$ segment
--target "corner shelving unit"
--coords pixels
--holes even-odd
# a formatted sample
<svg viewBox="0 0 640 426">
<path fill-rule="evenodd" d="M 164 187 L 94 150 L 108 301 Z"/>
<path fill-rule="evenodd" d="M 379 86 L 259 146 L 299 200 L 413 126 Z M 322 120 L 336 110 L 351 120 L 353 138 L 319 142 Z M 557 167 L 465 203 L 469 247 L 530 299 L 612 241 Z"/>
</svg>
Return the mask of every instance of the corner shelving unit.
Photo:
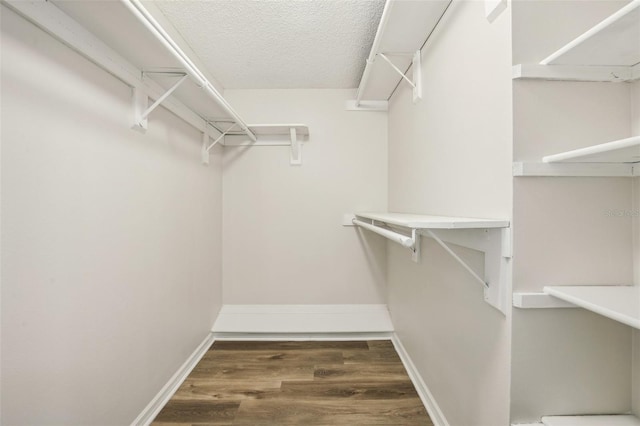
<svg viewBox="0 0 640 426">
<path fill-rule="evenodd" d="M 510 224 L 509 220 L 410 214 L 400 213 L 376 213 L 366 212 L 355 214 L 347 225 L 352 224 L 383 236 L 411 250 L 414 262 L 420 261 L 420 235 L 432 238 L 483 286 L 485 301 L 505 314 L 508 303 L 508 293 L 510 274 L 511 245 Z M 477 250 L 485 253 L 485 274 L 483 278 L 467 264 L 447 243 L 451 243 Z"/>
<path fill-rule="evenodd" d="M 304 139 L 309 133 L 307 126 L 300 124 L 262 125 L 248 125 L 219 92 L 217 88 L 143 4 L 138 0 L 126 0 L 106 2 L 66 2 L 6 0 L 4 4 L 114 76 L 133 89 L 131 123 L 133 129 L 145 132 L 148 126 L 148 117 L 161 104 L 171 112 L 202 132 L 202 162 L 208 164 L 208 151 L 218 143 L 225 146 L 225 136 L 240 133 L 254 145 L 275 145 L 274 138 L 280 142 L 276 145 L 288 145 L 292 147 L 291 164 L 301 164 L 300 136 Z"/>
<path fill-rule="evenodd" d="M 357 92 L 355 101 L 347 101 L 347 109 L 354 110 L 386 110 L 388 100 L 399 84 L 404 80 L 413 87 L 413 94 L 414 102 L 421 98 L 420 65 L 420 50 L 438 23 L 452 0 L 417 1 L 387 0 L 377 31 Z M 409 67 L 413 67 L 412 78 L 407 77 Z"/>
<path fill-rule="evenodd" d="M 537 64 L 514 65 L 513 79 L 527 79 L 594 82 L 628 82 L 640 79 L 640 0 L 634 0 Z M 636 135 L 627 138 L 545 156 L 538 162 L 514 162 L 513 176 L 629 177 L 640 176 L 640 136 Z M 562 285 L 544 286 L 542 292 L 531 293 L 513 292 L 513 307 L 524 309 L 564 308 L 582 308 L 640 330 L 640 285 L 634 285 Z M 539 424 L 549 426 L 640 426 L 640 420 L 634 415 L 584 415 L 544 416 Z"/>
</svg>

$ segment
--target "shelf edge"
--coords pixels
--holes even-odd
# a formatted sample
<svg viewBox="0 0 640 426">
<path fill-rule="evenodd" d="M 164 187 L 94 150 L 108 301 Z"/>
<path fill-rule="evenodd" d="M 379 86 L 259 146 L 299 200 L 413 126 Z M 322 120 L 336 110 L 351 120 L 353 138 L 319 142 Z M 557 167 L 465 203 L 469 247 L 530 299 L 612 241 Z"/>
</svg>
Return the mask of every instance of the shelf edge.
<svg viewBox="0 0 640 426">
<path fill-rule="evenodd" d="M 600 315 L 619 322 L 637 329 L 640 329 L 640 319 L 636 319 L 632 318 L 627 315 L 617 312 L 602 306 L 585 300 L 581 298 L 566 294 L 560 290 L 562 286 L 546 286 L 542 289 L 545 293 L 553 296 Z"/>
<path fill-rule="evenodd" d="M 513 176 L 516 177 L 630 177 L 637 176 L 634 172 L 635 166 L 631 163 L 553 163 L 531 162 L 513 162 Z"/>
</svg>

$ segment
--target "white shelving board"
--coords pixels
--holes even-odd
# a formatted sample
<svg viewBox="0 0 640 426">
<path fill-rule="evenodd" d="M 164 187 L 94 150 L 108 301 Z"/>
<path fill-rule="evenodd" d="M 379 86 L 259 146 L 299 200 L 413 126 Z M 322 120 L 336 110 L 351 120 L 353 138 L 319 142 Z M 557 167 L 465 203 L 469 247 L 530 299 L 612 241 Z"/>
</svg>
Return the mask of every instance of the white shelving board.
<svg viewBox="0 0 640 426">
<path fill-rule="evenodd" d="M 584 285 L 582 286 L 545 286 L 542 293 L 513 293 L 513 303 L 515 307 L 528 309 L 580 307 L 640 330 L 640 286 L 628 285 Z"/>
<path fill-rule="evenodd" d="M 542 424 L 546 426 L 640 426 L 640 420 L 636 417 L 632 415 L 586 415 L 584 416 L 548 416 L 542 417 Z"/>
<path fill-rule="evenodd" d="M 356 213 L 356 216 L 393 225 L 415 229 L 476 229 L 499 228 L 506 228 L 510 226 L 509 220 L 460 217 L 437 216 L 399 213 L 367 213 Z"/>
<path fill-rule="evenodd" d="M 640 63 L 640 0 L 634 0 L 603 21 L 602 21 L 543 60 L 540 64 L 547 65 L 569 65 L 633 66 Z"/>
<path fill-rule="evenodd" d="M 622 8 L 559 49 L 537 64 L 523 64 L 515 65 L 513 71 L 513 78 L 527 78 L 551 80 L 582 81 L 631 81 L 640 79 L 640 0 L 633 0 Z"/>
<path fill-rule="evenodd" d="M 573 162 L 598 163 L 635 163 L 640 162 L 640 135 L 628 138 L 588 147 L 551 155 L 543 157 L 543 162 L 548 163 Z"/>
<path fill-rule="evenodd" d="M 543 290 L 545 293 L 565 301 L 640 330 L 640 287 L 636 286 L 546 286 Z"/>
<path fill-rule="evenodd" d="M 147 28 L 137 20 L 121 1 L 95 2 L 61 1 L 55 0 L 53 4 L 81 26 L 89 30 L 95 38 L 106 45 L 118 56 L 122 58 L 121 62 L 126 62 L 128 67 L 135 69 L 139 76 L 143 71 L 150 70 L 154 72 L 144 76 L 144 80 L 154 82 L 164 89 L 168 89 L 178 79 L 169 75 L 162 75 L 156 71 L 162 71 L 181 70 L 181 65 L 158 40 L 153 37 Z M 204 94 L 202 89 L 198 87 L 196 83 L 189 79 L 173 93 L 170 99 L 178 100 L 199 116 L 214 121 L 230 118 L 219 105 Z M 180 40 L 177 34 L 171 33 L 172 37 L 184 50 L 188 49 L 186 43 Z M 145 7 L 152 7 L 153 3 L 147 3 Z M 214 81 L 213 76 L 207 75 L 208 79 Z M 155 18 L 161 18 L 157 12 Z M 172 30 L 168 25 L 164 28 Z M 83 54 L 92 53 L 83 51 Z M 121 30 L 126 27 L 126 31 Z"/>
<path fill-rule="evenodd" d="M 632 177 L 640 175 L 640 135 L 596 145 L 546 156 L 542 158 L 542 162 L 514 162 L 513 176 L 569 176 Z"/>
<path fill-rule="evenodd" d="M 399 69 L 406 72 L 412 63 L 412 54 L 422 47 L 428 37 L 436 26 L 445 11 L 451 2 L 450 0 L 416 1 L 390 0 L 388 20 L 381 33 L 375 36 L 381 38 L 378 49 L 375 53 L 383 53 L 388 55 Z M 362 88 L 363 92 L 362 100 L 378 100 L 387 101 L 402 78 L 381 58 L 377 58 L 373 64 L 366 87 Z M 396 53 L 411 54 L 408 56 L 397 56 Z"/>
<path fill-rule="evenodd" d="M 412 250 L 412 259 L 416 262 L 420 261 L 421 236 L 432 238 L 464 268 L 483 288 L 485 301 L 506 315 L 509 304 L 509 292 L 511 276 L 510 261 L 512 254 L 511 244 L 510 221 L 501 219 L 474 218 L 386 212 L 364 212 L 355 214 L 355 220 L 349 219 L 343 220 L 343 225 L 347 227 L 351 223 L 381 235 Z M 484 253 L 484 271 L 479 274 L 460 256 L 450 247 L 449 243 L 479 251 Z M 393 230 L 393 226 L 411 229 L 411 237 Z M 371 224 L 364 221 L 371 220 Z M 379 226 L 383 223 L 388 226 Z"/>
<path fill-rule="evenodd" d="M 90 2 L 33 0 L 28 2 L 13 0 L 7 0 L 5 4 L 91 61 L 135 89 L 137 101 L 132 109 L 132 125 L 143 132 L 147 125 L 142 113 L 156 100 L 160 100 L 162 106 L 203 132 L 202 162 L 208 165 L 208 152 L 216 143 L 221 141 L 232 124 L 237 123 L 230 135 L 245 134 L 240 139 L 240 145 L 292 145 L 291 164 L 301 164 L 299 144 L 309 136 L 309 128 L 303 124 L 271 124 L 247 126 L 248 131 L 243 130 L 245 124 L 220 93 L 221 88 L 202 66 L 198 69 L 197 59 L 187 44 L 166 18 L 152 2 L 145 2 L 143 14 L 133 3 L 117 1 L 105 2 Z M 249 131 L 262 140 L 243 143 L 250 138 Z M 177 45 L 181 53 L 171 52 L 167 45 Z M 185 62 L 176 59 L 176 55 L 183 57 L 194 56 Z M 190 78 L 181 79 L 188 72 L 184 67 L 191 69 Z M 136 14 L 141 16 L 147 14 L 152 16 L 138 19 Z M 155 106 L 144 113 L 153 114 Z M 139 114 L 139 121 L 134 121 Z M 131 9 L 136 9 L 135 15 Z"/>
</svg>

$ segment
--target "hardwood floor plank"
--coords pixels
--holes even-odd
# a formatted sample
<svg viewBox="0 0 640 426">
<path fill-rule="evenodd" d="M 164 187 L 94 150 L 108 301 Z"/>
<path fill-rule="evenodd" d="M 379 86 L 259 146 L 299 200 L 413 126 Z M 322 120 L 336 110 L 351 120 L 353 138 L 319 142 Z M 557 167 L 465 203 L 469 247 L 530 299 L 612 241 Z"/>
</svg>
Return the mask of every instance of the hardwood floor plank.
<svg viewBox="0 0 640 426">
<path fill-rule="evenodd" d="M 205 423 L 219 425 L 228 425 L 232 424 L 241 403 L 237 401 L 180 401 L 172 399 L 165 405 L 154 421 L 161 422 L 200 423 Z"/>
<path fill-rule="evenodd" d="M 198 379 L 188 378 L 179 388 L 172 398 L 176 400 L 195 400 L 193 401 L 221 400 L 240 401 L 246 399 L 262 399 L 268 396 L 270 397 L 280 393 L 281 385 L 281 381 L 270 381 L 262 382 L 254 380 L 234 380 Z"/>
<path fill-rule="evenodd" d="M 209 350 L 244 350 L 248 351 L 259 350 L 272 350 L 279 351 L 284 350 L 335 349 L 340 350 L 353 349 L 358 349 L 367 350 L 369 347 L 366 341 L 215 341 Z"/>
<path fill-rule="evenodd" d="M 310 365 L 308 366 L 280 366 L 268 365 L 246 364 L 233 364 L 199 363 L 190 374 L 190 378 L 219 379 L 231 380 L 234 379 L 245 380 L 250 379 L 258 381 L 289 380 L 311 380 L 314 375 L 314 367 Z"/>
<path fill-rule="evenodd" d="M 406 380 L 408 377 L 403 365 L 393 364 L 364 363 L 362 364 L 327 365 L 320 365 L 315 368 L 314 375 L 314 380 L 337 380 L 341 381 L 350 380 L 375 381 L 383 382 L 388 381 Z"/>
<path fill-rule="evenodd" d="M 374 349 L 366 351 L 356 350 L 357 351 L 348 350 L 342 351 L 343 357 L 343 362 L 346 364 L 361 363 L 388 363 L 401 365 L 402 363 L 401 359 L 393 348 L 389 349 Z"/>
<path fill-rule="evenodd" d="M 305 381 L 297 382 L 282 382 L 281 388 L 281 392 L 269 395 L 270 399 L 272 397 L 308 400 L 321 398 L 322 399 L 365 400 L 392 400 L 412 398 L 418 398 L 418 394 L 409 379 L 400 381 L 387 381 L 383 383 L 374 381 L 367 382 L 351 381 L 317 381 L 309 382 Z"/>
<path fill-rule="evenodd" d="M 253 350 L 249 351 L 243 350 L 212 350 L 207 352 L 201 360 L 201 363 L 240 364 L 250 364 L 273 365 L 285 364 L 290 365 L 313 365 L 318 363 L 335 364 L 343 363 L 343 351 L 332 349 L 328 350 L 324 349 L 299 349 L 297 350 Z M 368 350 L 351 350 L 350 353 L 368 353 Z"/>
<path fill-rule="evenodd" d="M 369 349 L 373 350 L 378 349 L 390 349 L 395 351 L 395 348 L 391 340 L 369 340 L 371 341 L 367 341 L 367 346 L 368 344 Z"/>
<path fill-rule="evenodd" d="M 242 402 L 233 425 L 271 426 L 298 425 L 344 425 L 353 426 L 376 425 L 433 426 L 419 398 L 393 401 L 360 401 L 356 404 L 345 404 L 339 401 L 329 401 L 323 400 L 313 401 L 259 400 L 247 400 Z"/>
</svg>

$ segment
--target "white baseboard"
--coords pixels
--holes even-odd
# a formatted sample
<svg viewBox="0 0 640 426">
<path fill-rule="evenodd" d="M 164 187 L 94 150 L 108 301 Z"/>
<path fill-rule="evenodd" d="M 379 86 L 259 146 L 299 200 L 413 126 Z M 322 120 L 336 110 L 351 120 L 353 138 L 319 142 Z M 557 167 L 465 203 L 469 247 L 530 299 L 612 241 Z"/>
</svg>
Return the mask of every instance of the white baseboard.
<svg viewBox="0 0 640 426">
<path fill-rule="evenodd" d="M 391 340 L 393 335 L 391 332 L 373 332 L 369 333 L 213 333 L 216 341 L 357 341 L 380 340 Z"/>
<path fill-rule="evenodd" d="M 212 329 L 213 333 L 367 333 L 392 332 L 394 328 L 386 305 L 224 305 Z"/>
<path fill-rule="evenodd" d="M 434 426 L 449 426 L 449 424 L 430 391 L 429 390 L 407 352 L 396 334 L 393 332 L 392 340 L 393 344 L 405 367 L 410 378 L 413 383 L 420 398 L 425 406 Z"/>
<path fill-rule="evenodd" d="M 181 385 L 193 369 L 208 350 L 215 340 L 213 333 L 209 333 L 196 349 L 182 365 L 144 409 L 132 423 L 131 426 L 148 426 Z"/>
</svg>

